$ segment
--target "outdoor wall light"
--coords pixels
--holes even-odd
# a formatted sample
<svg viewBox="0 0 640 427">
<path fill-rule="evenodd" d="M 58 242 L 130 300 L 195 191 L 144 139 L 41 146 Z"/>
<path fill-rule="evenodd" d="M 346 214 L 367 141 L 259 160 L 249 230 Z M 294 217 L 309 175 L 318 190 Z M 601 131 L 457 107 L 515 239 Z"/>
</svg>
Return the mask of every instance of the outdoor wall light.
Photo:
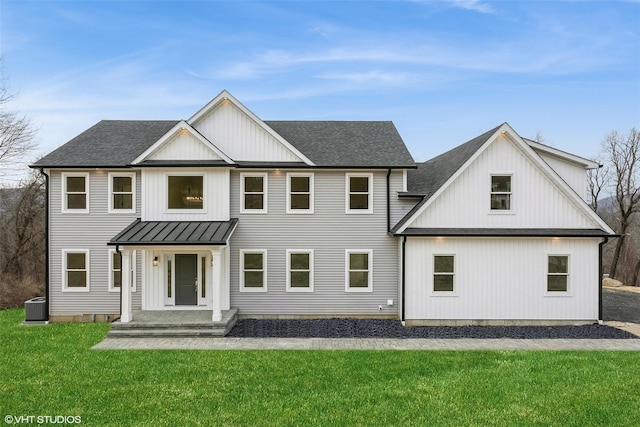
<svg viewBox="0 0 640 427">
<path fill-rule="evenodd" d="M 156 267 L 159 265 L 159 260 L 157 256 L 156 255 L 153 259 L 153 266 Z"/>
</svg>

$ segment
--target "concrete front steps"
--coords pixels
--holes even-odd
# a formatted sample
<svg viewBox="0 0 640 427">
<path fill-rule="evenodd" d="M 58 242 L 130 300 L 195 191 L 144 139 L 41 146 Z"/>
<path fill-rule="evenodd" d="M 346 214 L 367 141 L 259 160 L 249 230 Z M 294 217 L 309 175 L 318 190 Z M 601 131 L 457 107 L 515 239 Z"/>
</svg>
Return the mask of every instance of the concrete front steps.
<svg viewBox="0 0 640 427">
<path fill-rule="evenodd" d="M 238 309 L 234 309 L 223 311 L 222 321 L 215 322 L 211 321 L 212 311 L 133 311 L 133 321 L 127 323 L 122 323 L 118 320 L 111 323 L 111 328 L 106 337 L 111 338 L 123 338 L 178 337 L 221 337 L 226 335 L 234 326 L 238 318 Z"/>
</svg>

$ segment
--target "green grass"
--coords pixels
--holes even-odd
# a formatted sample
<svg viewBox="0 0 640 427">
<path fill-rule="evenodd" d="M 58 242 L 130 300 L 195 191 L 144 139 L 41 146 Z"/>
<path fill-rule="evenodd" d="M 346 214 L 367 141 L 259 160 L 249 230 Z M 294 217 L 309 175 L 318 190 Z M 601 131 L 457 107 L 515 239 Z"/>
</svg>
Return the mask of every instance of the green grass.
<svg viewBox="0 0 640 427">
<path fill-rule="evenodd" d="M 57 324 L 46 326 L 21 326 L 24 310 L 0 311 L 0 416 L 13 415 L 80 415 L 83 425 L 261 425 L 334 425 L 448 425 L 457 426 L 478 425 L 637 426 L 640 422 L 640 352 L 573 352 L 335 351 L 99 351 L 89 349 L 104 337 L 108 329 L 106 324 Z"/>
</svg>

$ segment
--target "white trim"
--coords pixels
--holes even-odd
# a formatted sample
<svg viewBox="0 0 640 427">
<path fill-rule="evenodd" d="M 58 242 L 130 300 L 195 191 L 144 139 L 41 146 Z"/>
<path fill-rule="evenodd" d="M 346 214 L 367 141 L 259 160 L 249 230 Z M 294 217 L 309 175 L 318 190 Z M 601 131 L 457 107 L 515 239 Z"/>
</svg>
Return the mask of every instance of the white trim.
<svg viewBox="0 0 640 427">
<path fill-rule="evenodd" d="M 90 174 L 87 172 L 61 172 L 61 193 L 62 191 L 61 198 L 61 213 L 90 213 Z M 85 177 L 85 193 L 71 193 L 74 194 L 85 194 L 86 196 L 85 209 L 69 209 L 67 206 L 67 177 Z"/>
<path fill-rule="evenodd" d="M 137 164 L 143 161 L 148 157 L 166 144 L 171 142 L 176 135 L 181 131 L 185 131 L 189 133 L 224 161 L 229 164 L 234 164 L 232 159 L 210 141 L 197 131 L 188 123 L 182 120 L 166 133 L 151 146 L 148 148 L 131 163 L 133 164 Z M 197 161 L 201 159 L 193 159 Z"/>
<path fill-rule="evenodd" d="M 158 256 L 159 260 L 162 258 L 164 262 L 157 267 L 153 266 L 150 268 L 155 268 L 162 267 L 162 279 L 161 281 L 163 289 L 162 293 L 165 307 L 175 306 L 175 259 L 174 257 L 175 253 L 165 253 Z M 151 258 L 152 263 L 156 253 L 155 251 L 151 253 Z M 169 263 L 171 263 L 171 272 L 169 277 L 168 271 Z M 171 296 L 168 295 L 168 291 L 169 287 L 171 291 Z M 167 283 L 170 276 L 171 283 Z"/>
<path fill-rule="evenodd" d="M 251 214 L 268 214 L 268 173 L 248 172 L 240 173 L 240 213 Z M 263 179 L 263 209 L 245 209 L 245 177 L 262 177 Z M 250 193 L 253 194 L 261 194 L 259 193 Z"/>
<path fill-rule="evenodd" d="M 571 255 L 568 253 L 547 253 L 545 257 L 545 262 L 544 291 L 544 296 L 555 297 L 569 297 L 573 296 L 572 294 L 571 277 Z M 549 272 L 549 256 L 567 257 L 567 274 L 555 274 Z M 567 278 L 567 291 L 548 291 L 548 279 L 549 275 L 566 276 Z"/>
<path fill-rule="evenodd" d="M 118 214 L 123 213 L 136 213 L 136 172 L 108 172 L 108 195 L 109 199 L 108 204 L 108 213 Z M 117 209 L 113 207 L 113 195 L 114 197 L 113 188 L 113 178 L 118 177 L 127 177 L 131 178 L 131 183 L 132 209 Z M 130 194 L 125 192 L 120 193 L 121 194 Z"/>
<path fill-rule="evenodd" d="M 239 292 L 267 292 L 267 249 L 258 249 L 254 250 L 244 249 L 239 250 Z M 262 258 L 263 266 L 262 270 L 249 270 L 252 271 L 263 271 L 263 286 L 259 288 L 249 287 L 244 287 L 244 254 L 262 254 Z"/>
<path fill-rule="evenodd" d="M 522 138 L 526 143 L 536 151 L 539 151 L 552 156 L 560 159 L 566 161 L 576 164 L 585 168 L 586 169 L 596 169 L 600 167 L 598 163 L 592 160 L 564 151 L 555 148 L 526 138 Z"/>
<path fill-rule="evenodd" d="M 516 213 L 515 204 L 514 192 L 515 186 L 515 181 L 514 179 L 515 173 L 511 171 L 507 172 L 489 172 L 488 187 L 489 185 L 489 204 L 488 213 L 491 215 L 512 215 Z M 509 194 L 509 209 L 493 209 L 491 206 L 491 196 L 494 194 Z M 510 179 L 510 192 L 494 192 L 492 186 L 492 178 L 495 177 L 507 177 L 507 175 Z"/>
<path fill-rule="evenodd" d="M 62 249 L 62 292 L 90 292 L 90 249 Z M 86 287 L 68 287 L 67 280 L 67 253 L 83 253 L 85 256 L 85 279 Z"/>
<path fill-rule="evenodd" d="M 373 249 L 345 249 L 345 292 L 373 292 Z M 350 267 L 350 254 L 368 254 L 368 270 L 353 270 L 356 271 L 368 271 L 368 288 L 358 288 L 350 286 L 350 277 L 349 273 L 352 271 Z"/>
<path fill-rule="evenodd" d="M 108 248 L 108 291 L 120 293 L 120 287 L 115 287 L 113 283 L 113 254 L 118 253 L 112 248 Z M 131 279 L 131 291 L 136 293 L 136 272 L 137 256 L 135 250 L 131 250 L 131 267 L 130 271 Z M 120 269 L 121 273 L 121 278 L 122 276 L 122 272 Z M 122 262 L 121 267 L 122 269 Z"/>
<path fill-rule="evenodd" d="M 286 249 L 286 292 L 314 292 L 314 251 L 309 249 Z M 309 254 L 309 287 L 305 288 L 297 287 L 291 287 L 291 254 Z M 307 271 L 305 270 L 294 270 L 297 271 Z"/>
<path fill-rule="evenodd" d="M 314 214 L 314 173 L 308 173 L 288 172 L 286 175 L 286 214 Z M 296 177 L 309 177 L 309 209 L 291 209 L 291 179 Z M 304 193 L 297 193 L 300 194 L 306 194 Z"/>
<path fill-rule="evenodd" d="M 305 163 L 310 166 L 314 166 L 314 163 L 302 153 L 266 124 L 252 112 L 241 103 L 227 91 L 224 90 L 198 111 L 190 118 L 186 121 L 190 125 L 195 125 L 197 122 L 211 111 L 217 108 L 223 103 L 229 102 L 241 111 L 261 128 L 280 143 L 288 150 Z"/>
<path fill-rule="evenodd" d="M 402 192 L 407 192 L 408 186 L 408 173 L 407 169 L 403 169 L 402 172 Z"/>
<path fill-rule="evenodd" d="M 456 266 L 457 262 L 456 258 L 456 254 L 450 253 L 432 253 L 431 260 L 430 295 L 432 296 L 439 297 L 443 296 L 445 297 L 458 296 L 458 289 L 456 275 Z M 454 264 L 453 265 L 453 273 L 450 274 L 446 273 L 435 273 L 435 257 L 446 257 L 453 257 Z M 453 291 L 435 291 L 435 274 L 446 275 L 451 275 L 453 278 Z"/>
<path fill-rule="evenodd" d="M 183 214 L 206 214 L 207 212 L 206 206 L 207 190 L 207 174 L 204 172 L 164 172 L 165 180 L 165 196 L 164 213 L 170 214 L 174 214 L 178 213 Z M 198 176 L 202 177 L 202 209 L 175 209 L 169 208 L 169 177 L 184 177 L 187 176 Z"/>
<path fill-rule="evenodd" d="M 345 173 L 345 213 L 350 214 L 373 214 L 373 179 L 374 173 Z M 364 177 L 368 178 L 368 209 L 350 209 L 350 197 L 351 193 L 350 184 L 350 177 Z"/>
</svg>

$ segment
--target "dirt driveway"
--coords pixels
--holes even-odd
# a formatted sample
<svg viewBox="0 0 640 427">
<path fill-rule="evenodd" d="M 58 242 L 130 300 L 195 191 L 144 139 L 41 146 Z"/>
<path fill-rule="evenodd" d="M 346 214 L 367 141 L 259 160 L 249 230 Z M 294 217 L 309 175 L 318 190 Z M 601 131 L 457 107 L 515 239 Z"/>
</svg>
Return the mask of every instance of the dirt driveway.
<svg viewBox="0 0 640 427">
<path fill-rule="evenodd" d="M 620 288 L 613 288 L 605 287 L 603 290 L 603 321 L 615 321 L 636 323 L 640 324 L 640 292 L 637 291 L 637 288 L 632 291 L 625 290 Z"/>
</svg>

